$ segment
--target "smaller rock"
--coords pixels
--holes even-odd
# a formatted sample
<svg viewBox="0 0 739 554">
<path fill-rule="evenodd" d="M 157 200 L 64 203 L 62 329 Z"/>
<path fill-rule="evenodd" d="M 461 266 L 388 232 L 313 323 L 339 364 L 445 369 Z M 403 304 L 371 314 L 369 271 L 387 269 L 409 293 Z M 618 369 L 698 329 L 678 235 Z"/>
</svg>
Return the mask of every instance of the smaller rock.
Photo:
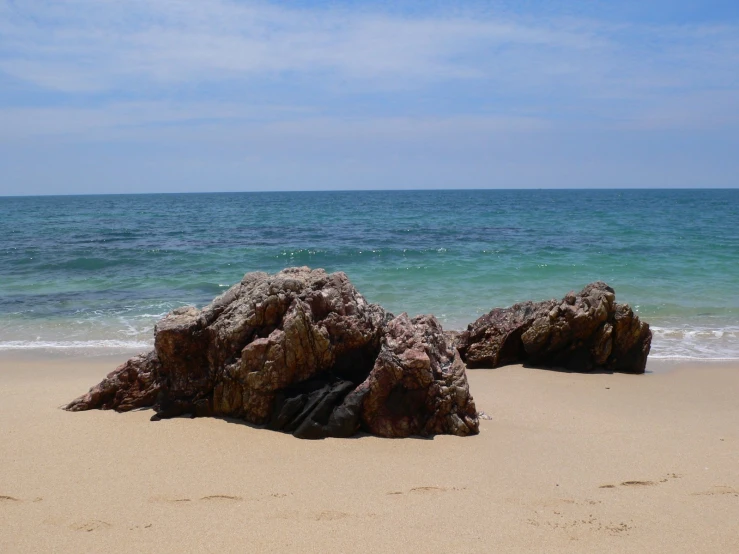
<svg viewBox="0 0 739 554">
<path fill-rule="evenodd" d="M 158 377 L 161 366 L 156 351 L 133 357 L 107 375 L 105 379 L 90 389 L 88 393 L 74 400 L 63 408 L 69 411 L 81 411 L 93 409 L 114 409 L 120 412 L 129 411 L 136 408 L 149 407 L 154 403 L 161 389 Z"/>
<path fill-rule="evenodd" d="M 602 281 L 588 284 L 580 293 L 569 292 L 561 301 L 525 302 L 506 308 L 497 308 L 479 318 L 457 337 L 455 343 L 463 359 L 469 367 L 496 367 L 512 363 L 521 363 L 586 372 L 598 369 L 630 373 L 644 373 L 652 336 L 648 325 L 637 317 L 628 305 L 615 303 L 615 291 Z"/>
</svg>

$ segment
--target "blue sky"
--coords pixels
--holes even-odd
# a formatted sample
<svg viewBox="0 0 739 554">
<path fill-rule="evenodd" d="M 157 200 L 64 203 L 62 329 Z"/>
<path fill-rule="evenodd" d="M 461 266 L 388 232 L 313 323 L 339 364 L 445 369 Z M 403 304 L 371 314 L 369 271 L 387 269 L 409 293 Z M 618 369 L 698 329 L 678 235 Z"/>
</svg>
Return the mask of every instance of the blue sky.
<svg viewBox="0 0 739 554">
<path fill-rule="evenodd" d="M 283 1 L 278 3 L 219 0 L 80 0 L 52 1 L 0 0 L 0 195 L 36 194 L 265 190 L 422 188 L 735 187 L 739 185 L 739 1 L 630 1 L 548 2 L 543 0 L 440 2 Z"/>
</svg>

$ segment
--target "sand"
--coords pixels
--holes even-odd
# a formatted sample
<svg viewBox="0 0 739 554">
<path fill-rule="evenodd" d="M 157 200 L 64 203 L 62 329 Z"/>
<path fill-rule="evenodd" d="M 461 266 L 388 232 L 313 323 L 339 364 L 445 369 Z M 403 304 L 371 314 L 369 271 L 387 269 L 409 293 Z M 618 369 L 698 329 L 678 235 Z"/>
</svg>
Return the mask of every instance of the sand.
<svg viewBox="0 0 739 554">
<path fill-rule="evenodd" d="M 312 442 L 234 422 L 205 418 L 149 422 L 151 411 L 67 413 L 57 408 L 98 381 L 123 358 L 84 358 L 5 355 L 0 360 L 0 552 L 564 552 L 739 553 L 739 364 L 648 365 L 652 373 L 643 376 L 568 374 L 514 366 L 468 372 L 477 406 L 493 418 L 481 422 L 481 432 L 477 437 L 389 440 L 366 436 Z"/>
</svg>

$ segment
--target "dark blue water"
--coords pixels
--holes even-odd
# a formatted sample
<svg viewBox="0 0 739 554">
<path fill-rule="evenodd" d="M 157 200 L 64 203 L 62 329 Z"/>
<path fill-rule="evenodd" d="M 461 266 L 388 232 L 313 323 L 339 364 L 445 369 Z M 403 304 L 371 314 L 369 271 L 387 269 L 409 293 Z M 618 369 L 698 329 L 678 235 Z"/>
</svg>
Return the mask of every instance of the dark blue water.
<svg viewBox="0 0 739 554">
<path fill-rule="evenodd" d="M 557 297 L 599 278 L 615 287 L 619 301 L 630 303 L 655 329 L 653 356 L 663 357 L 739 358 L 739 190 L 497 191 L 310 192 L 39 197 L 0 198 L 0 348 L 141 348 L 151 343 L 153 323 L 171 308 L 184 304 L 203 305 L 251 270 L 275 271 L 299 264 L 346 272 L 365 297 L 395 312 L 435 313 L 447 328 L 461 328 L 489 309 L 522 300 Z"/>
</svg>

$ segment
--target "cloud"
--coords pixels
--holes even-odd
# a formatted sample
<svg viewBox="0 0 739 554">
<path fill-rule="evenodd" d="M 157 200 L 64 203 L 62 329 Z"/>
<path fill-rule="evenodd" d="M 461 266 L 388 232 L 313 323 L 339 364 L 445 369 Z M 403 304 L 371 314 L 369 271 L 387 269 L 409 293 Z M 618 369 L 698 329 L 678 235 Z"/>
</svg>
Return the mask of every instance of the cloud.
<svg viewBox="0 0 739 554">
<path fill-rule="evenodd" d="M 623 89 L 646 88 L 662 79 L 680 85 L 680 69 L 708 62 L 727 81 L 736 67 L 737 28 L 712 26 L 653 28 L 586 20 L 500 16 L 397 14 L 341 9 L 282 8 L 273 4 L 210 0 L 195 2 L 175 0 L 70 0 L 64 3 L 31 1 L 4 2 L 0 23 L 0 69 L 6 74 L 44 88 L 68 92 L 140 91 L 152 87 L 237 80 L 245 88 L 251 80 L 311 75 L 331 85 L 346 79 L 370 90 L 425 86 L 429 83 L 471 79 L 514 90 L 527 86 L 567 87 L 570 83 L 593 88 L 595 83 Z"/>
<path fill-rule="evenodd" d="M 249 4 L 218 0 L 197 2 L 167 1 L 106 1 L 73 0 L 66 2 L 5 2 L 0 32 L 4 38 L 0 58 L 0 68 L 8 74 L 43 87 L 69 92 L 136 88 L 135 77 L 147 85 L 301 73 L 318 74 L 329 73 L 341 78 L 362 80 L 364 85 L 386 87 L 391 84 L 471 78 L 492 77 L 501 69 L 495 60 L 504 60 L 512 49 L 545 49 L 581 51 L 605 47 L 609 42 L 580 24 L 524 23 L 509 19 L 481 19 L 459 16 L 392 15 L 332 9 L 287 9 L 268 4 Z"/>
<path fill-rule="evenodd" d="M 393 14 L 344 9 L 283 8 L 272 4 L 211 0 L 196 2 L 174 0 L 70 0 L 63 3 L 42 1 L 4 2 L 0 20 L 0 72 L 43 89 L 69 93 L 114 93 L 142 94 L 166 91 L 173 87 L 220 84 L 245 89 L 308 77 L 312 87 L 367 92 L 418 89 L 435 84 L 461 81 L 502 94 L 533 94 L 535 86 L 549 92 L 594 98 L 606 96 L 626 97 L 653 92 L 661 83 L 676 87 L 693 86 L 696 71 L 706 73 L 706 63 L 713 67 L 708 80 L 736 86 L 737 28 L 712 26 L 653 28 L 586 20 L 459 14 Z"/>
<path fill-rule="evenodd" d="M 692 132 L 710 132 L 714 146 L 739 137 L 739 26 L 734 23 L 673 24 L 577 17 L 501 8 L 501 4 L 444 3 L 444 8 L 408 10 L 331 2 L 317 5 L 221 0 L 65 0 L 0 0 L 0 143 L 32 158 L 55 149 L 124 148 L 134 157 L 169 148 L 201 166 L 250 159 L 285 161 L 296 154 L 318 172 L 305 156 L 331 161 L 334 152 L 352 168 L 362 161 L 365 174 L 384 162 L 403 175 L 463 174 L 472 164 L 484 173 L 474 156 L 526 177 L 530 186 L 552 169 L 539 167 L 543 158 L 553 165 L 566 158 L 572 174 L 587 165 L 576 153 L 601 143 L 615 151 L 619 136 L 633 140 L 633 133 L 670 133 L 676 150 Z M 418 169 L 433 157 L 433 172 Z M 567 149 L 562 143 L 568 139 L 579 146 Z M 113 164 L 126 165 L 124 153 Z"/>
<path fill-rule="evenodd" d="M 190 102 L 186 103 L 153 101 L 107 103 L 101 106 L 83 107 L 30 107 L 0 108 L 0 140 L 15 141 L 42 135 L 70 136 L 76 138 L 83 136 L 89 137 L 102 131 L 105 136 L 95 135 L 97 139 L 113 140 L 117 136 L 124 136 L 123 131 L 137 131 L 144 127 L 177 127 L 181 125 L 200 125 L 222 123 L 233 125 L 248 123 L 253 124 L 287 118 L 308 117 L 311 111 L 298 107 L 271 105 L 252 106 L 238 103 Z"/>
</svg>

